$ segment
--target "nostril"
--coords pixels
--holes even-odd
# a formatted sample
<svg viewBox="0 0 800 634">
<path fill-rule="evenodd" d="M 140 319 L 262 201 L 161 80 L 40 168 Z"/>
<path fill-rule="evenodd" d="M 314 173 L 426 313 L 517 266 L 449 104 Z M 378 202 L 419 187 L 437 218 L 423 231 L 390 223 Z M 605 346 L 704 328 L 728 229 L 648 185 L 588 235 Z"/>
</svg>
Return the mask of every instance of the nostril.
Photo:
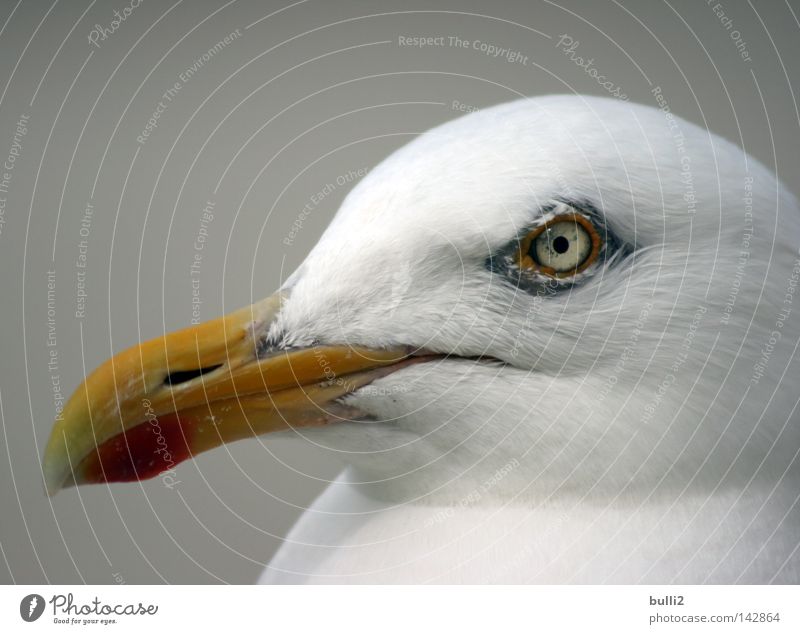
<svg viewBox="0 0 800 634">
<path fill-rule="evenodd" d="M 168 374 L 164 380 L 164 384 L 172 386 L 190 381 L 198 377 L 211 372 L 221 367 L 222 364 L 191 370 L 178 371 Z"/>
</svg>

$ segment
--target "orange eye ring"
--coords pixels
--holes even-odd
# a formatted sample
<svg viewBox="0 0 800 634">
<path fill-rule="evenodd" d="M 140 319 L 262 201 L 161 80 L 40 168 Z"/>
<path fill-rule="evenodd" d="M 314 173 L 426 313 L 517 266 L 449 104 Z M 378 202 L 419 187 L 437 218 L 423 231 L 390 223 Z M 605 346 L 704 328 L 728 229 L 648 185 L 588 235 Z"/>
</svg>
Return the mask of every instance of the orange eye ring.
<svg viewBox="0 0 800 634">
<path fill-rule="evenodd" d="M 521 269 L 539 272 L 547 276 L 562 279 L 571 277 L 585 270 L 598 259 L 602 246 L 602 238 L 591 221 L 581 214 L 577 213 L 559 215 L 531 231 L 520 241 L 520 246 L 517 256 L 517 262 Z M 565 271 L 558 271 L 552 267 L 541 264 L 531 254 L 531 248 L 542 233 L 561 223 L 579 224 L 589 237 L 591 245 L 588 255 L 573 269 Z"/>
</svg>

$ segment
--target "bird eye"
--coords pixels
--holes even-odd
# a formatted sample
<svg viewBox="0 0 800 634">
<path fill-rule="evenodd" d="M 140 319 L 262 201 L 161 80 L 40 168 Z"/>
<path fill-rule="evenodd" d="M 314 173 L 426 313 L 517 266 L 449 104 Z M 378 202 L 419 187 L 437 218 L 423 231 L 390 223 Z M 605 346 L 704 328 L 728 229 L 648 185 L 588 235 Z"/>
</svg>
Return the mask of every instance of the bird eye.
<svg viewBox="0 0 800 634">
<path fill-rule="evenodd" d="M 534 270 L 551 277 L 563 278 L 572 276 L 584 270 L 597 259 L 602 245 L 601 237 L 589 219 L 577 213 L 558 216 L 528 233 L 521 241 L 518 262 L 522 269 Z"/>
</svg>

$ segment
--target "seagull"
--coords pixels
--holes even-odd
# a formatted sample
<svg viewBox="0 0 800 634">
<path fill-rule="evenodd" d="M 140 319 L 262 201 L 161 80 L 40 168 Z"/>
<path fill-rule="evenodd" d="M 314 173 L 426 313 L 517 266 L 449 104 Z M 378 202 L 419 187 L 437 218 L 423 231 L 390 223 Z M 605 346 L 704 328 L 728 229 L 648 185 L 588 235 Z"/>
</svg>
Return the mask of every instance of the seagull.
<svg viewBox="0 0 800 634">
<path fill-rule="evenodd" d="M 800 232 L 798 201 L 769 170 L 738 146 L 672 113 L 662 94 L 657 108 L 609 98 L 554 94 L 514 101 L 467 114 L 420 135 L 375 167 L 353 188 L 315 248 L 275 294 L 221 318 L 143 343 L 113 357 L 88 376 L 58 417 L 43 457 L 43 475 L 49 495 L 69 485 L 142 481 L 224 443 L 271 433 L 322 447 L 343 457 L 346 468 L 301 516 L 259 579 L 269 583 L 800 583 L 800 420 L 798 416 Z"/>
</svg>

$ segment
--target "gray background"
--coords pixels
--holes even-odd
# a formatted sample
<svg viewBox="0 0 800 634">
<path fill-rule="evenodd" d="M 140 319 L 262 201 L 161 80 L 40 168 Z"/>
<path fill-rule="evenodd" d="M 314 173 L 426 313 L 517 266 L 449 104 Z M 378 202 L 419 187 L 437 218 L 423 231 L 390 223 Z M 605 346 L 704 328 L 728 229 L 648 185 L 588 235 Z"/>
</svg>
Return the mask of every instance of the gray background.
<svg viewBox="0 0 800 634">
<path fill-rule="evenodd" d="M 0 401 L 2 420 L 0 471 L 0 581 L 24 583 L 251 582 L 297 517 L 340 467 L 336 457 L 294 440 L 245 441 L 217 450 L 179 468 L 180 485 L 169 491 L 158 479 L 144 484 L 71 489 L 49 500 L 42 489 L 40 458 L 54 417 L 53 375 L 67 396 L 96 364 L 129 345 L 189 323 L 192 318 L 190 265 L 203 207 L 212 199 L 216 211 L 204 252 L 200 290 L 202 319 L 211 318 L 269 294 L 295 268 L 329 222 L 349 186 L 337 187 L 312 209 L 291 246 L 282 242 L 311 197 L 339 176 L 371 166 L 421 131 L 458 116 L 453 101 L 480 108 L 524 95 L 569 92 L 605 95 L 604 89 L 556 45 L 562 33 L 581 43 L 576 51 L 635 101 L 653 104 L 652 88 L 660 86 L 673 111 L 742 145 L 798 191 L 799 119 L 795 98 L 800 54 L 799 2 L 725 0 L 719 7 L 733 22 L 729 30 L 705 0 L 542 2 L 398 1 L 366 2 L 144 1 L 96 48 L 87 39 L 95 24 L 107 27 L 129 1 L 1 0 L 0 15 L 0 158 L 6 160 L 20 115 L 30 116 L 0 222 L 1 331 Z M 398 36 L 443 36 L 484 42 L 528 56 L 526 64 L 451 46 L 416 49 L 398 46 Z M 88 234 L 86 315 L 76 319 L 76 269 L 84 210 L 89 202 L 95 207 Z M 55 329 L 58 369 L 48 368 L 48 271 L 55 271 Z M 164 92 L 177 81 L 182 85 L 144 145 L 136 141 Z M 179 75 L 236 28 L 242 33 L 184 83 Z M 743 61 L 730 35 L 738 30 L 751 61 Z"/>
</svg>

